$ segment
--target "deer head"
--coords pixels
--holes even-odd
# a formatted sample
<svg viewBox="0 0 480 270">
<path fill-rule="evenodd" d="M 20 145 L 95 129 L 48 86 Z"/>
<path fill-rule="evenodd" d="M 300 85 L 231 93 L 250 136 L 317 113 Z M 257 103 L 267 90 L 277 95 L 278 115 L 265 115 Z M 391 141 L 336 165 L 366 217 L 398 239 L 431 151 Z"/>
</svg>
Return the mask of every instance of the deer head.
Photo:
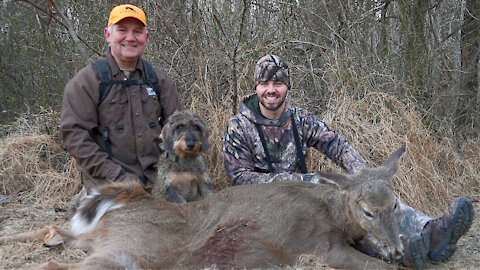
<svg viewBox="0 0 480 270">
<path fill-rule="evenodd" d="M 393 190 L 393 178 L 398 168 L 398 162 L 405 151 L 405 147 L 401 147 L 388 157 L 386 161 L 380 166 L 375 168 L 366 168 L 354 174 L 348 175 L 317 173 L 317 177 L 321 181 L 335 186 L 348 194 L 348 210 L 353 218 L 356 225 L 376 238 L 382 245 L 382 250 L 384 258 L 391 260 L 400 260 L 403 255 L 403 246 L 399 236 L 399 226 L 403 217 L 398 205 L 398 200 L 395 196 Z"/>
</svg>

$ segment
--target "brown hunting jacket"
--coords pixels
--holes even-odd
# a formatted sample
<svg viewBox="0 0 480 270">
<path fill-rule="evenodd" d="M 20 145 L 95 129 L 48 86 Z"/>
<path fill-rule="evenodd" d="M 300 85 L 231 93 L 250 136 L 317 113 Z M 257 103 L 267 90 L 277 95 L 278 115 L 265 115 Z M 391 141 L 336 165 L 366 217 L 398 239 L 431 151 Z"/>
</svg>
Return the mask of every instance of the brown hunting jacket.
<svg viewBox="0 0 480 270">
<path fill-rule="evenodd" d="M 156 171 L 153 167 L 156 163 L 160 153 L 154 140 L 160 133 L 162 123 L 176 110 L 181 108 L 177 91 L 173 81 L 160 68 L 154 68 L 160 91 L 160 102 L 154 92 L 147 90 L 148 85 L 133 85 L 122 88 L 122 84 L 114 84 L 103 101 L 99 106 L 100 84 L 100 78 L 94 65 L 90 64 L 78 72 L 68 83 L 65 88 L 62 104 L 60 127 L 65 148 L 75 158 L 77 167 L 82 174 L 82 182 L 88 190 L 100 184 L 134 177 L 141 179 L 144 184 L 149 180 L 153 180 L 156 175 Z M 112 70 L 112 80 L 127 80 L 126 75 L 120 70 L 109 49 L 103 54 Z M 129 79 L 134 80 L 145 79 L 143 63 L 139 60 L 135 70 L 130 74 Z M 102 136 L 107 128 L 111 146 L 112 160 L 106 152 L 106 144 Z"/>
</svg>

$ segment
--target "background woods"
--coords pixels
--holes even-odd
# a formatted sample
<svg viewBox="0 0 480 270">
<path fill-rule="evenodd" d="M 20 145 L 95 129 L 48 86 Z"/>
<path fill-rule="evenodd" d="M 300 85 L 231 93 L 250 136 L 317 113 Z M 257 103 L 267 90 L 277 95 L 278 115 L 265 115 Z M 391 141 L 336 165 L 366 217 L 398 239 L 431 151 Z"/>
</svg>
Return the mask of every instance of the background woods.
<svg viewBox="0 0 480 270">
<path fill-rule="evenodd" d="M 328 1 L 308 0 L 234 0 L 213 1 L 209 0 L 130 1 L 146 10 L 151 36 L 146 57 L 156 64 L 163 66 L 176 81 L 186 103 L 205 100 L 215 106 L 226 106 L 231 113 L 235 112 L 239 97 L 251 90 L 251 68 L 257 58 L 268 52 L 274 52 L 285 57 L 293 67 L 294 87 L 293 95 L 317 112 L 322 112 L 331 101 L 332 95 L 341 88 L 359 98 L 371 90 L 386 92 L 401 98 L 413 99 L 426 124 L 431 125 L 436 132 L 442 126 L 450 127 L 458 136 L 478 137 L 480 119 L 477 111 L 480 102 L 479 79 L 480 2 L 471 0 L 365 0 L 361 1 L 343 0 Z M 106 47 L 102 32 L 110 9 L 120 1 L 32 0 L 4 0 L 0 5 L 1 97 L 0 118 L 3 123 L 8 123 L 25 111 L 38 112 L 41 107 L 59 107 L 64 85 L 79 69 L 100 55 Z"/>
<path fill-rule="evenodd" d="M 399 187 L 398 191 L 410 203 L 432 201 L 442 203 L 454 196 L 451 192 L 477 194 L 479 185 L 477 174 L 480 126 L 479 103 L 480 2 L 472 0 L 283 0 L 220 0 L 147 0 L 130 2 L 146 10 L 150 39 L 145 58 L 163 67 L 176 82 L 186 107 L 207 119 L 211 129 L 213 146 L 207 158 L 211 172 L 215 176 L 218 189 L 228 186 L 223 171 L 221 142 L 225 123 L 237 110 L 240 98 L 251 92 L 253 65 L 260 56 L 270 52 L 283 56 L 290 65 L 293 79 L 292 102 L 319 115 L 333 128 L 345 135 L 361 152 L 368 161 L 374 163 L 381 160 L 399 144 L 409 144 L 412 160 L 405 166 L 428 166 L 406 174 L 405 178 L 412 179 L 412 186 Z M 88 1 L 66 0 L 5 0 L 0 3 L 0 110 L 1 136 L 6 137 L 26 131 L 22 125 L 35 123 L 38 134 L 52 135 L 59 149 L 60 164 L 69 156 L 62 152 L 56 124 L 64 85 L 80 69 L 99 56 L 106 48 L 103 32 L 111 7 L 124 2 L 103 0 Z M 317 155 L 312 154 L 310 169 L 336 170 Z M 16 179 L 11 171 L 3 173 L 4 179 Z M 55 165 L 54 171 L 62 171 L 63 166 Z M 418 185 L 422 185 L 421 196 L 417 196 Z M 433 179 L 446 182 L 440 186 Z"/>
</svg>

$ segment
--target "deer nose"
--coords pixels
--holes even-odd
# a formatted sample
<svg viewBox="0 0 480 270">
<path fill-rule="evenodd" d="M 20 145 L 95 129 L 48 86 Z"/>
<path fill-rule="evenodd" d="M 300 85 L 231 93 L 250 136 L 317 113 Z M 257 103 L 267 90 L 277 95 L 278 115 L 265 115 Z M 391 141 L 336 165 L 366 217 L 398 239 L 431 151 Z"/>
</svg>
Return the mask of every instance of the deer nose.
<svg viewBox="0 0 480 270">
<path fill-rule="evenodd" d="M 395 256 L 395 258 L 397 262 L 401 262 L 402 259 L 404 255 L 402 254 L 404 253 L 399 253 L 397 252 Z"/>
<path fill-rule="evenodd" d="M 401 247 L 397 247 L 395 250 L 395 254 L 394 255 L 397 262 L 401 262 L 402 259 L 404 255 L 404 250 L 402 245 Z"/>
<path fill-rule="evenodd" d="M 389 261 L 401 262 L 402 258 L 403 258 L 404 254 L 403 246 L 396 246 L 398 247 L 385 245 L 384 244 L 383 249 L 385 252 L 386 250 L 386 254 L 385 254 Z"/>
</svg>

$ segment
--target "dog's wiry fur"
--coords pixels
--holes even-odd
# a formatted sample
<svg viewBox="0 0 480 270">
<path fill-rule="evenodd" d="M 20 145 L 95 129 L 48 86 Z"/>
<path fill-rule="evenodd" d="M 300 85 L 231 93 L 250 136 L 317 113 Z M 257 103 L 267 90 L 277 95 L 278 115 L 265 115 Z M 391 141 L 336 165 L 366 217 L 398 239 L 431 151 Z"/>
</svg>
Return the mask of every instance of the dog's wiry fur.
<svg viewBox="0 0 480 270">
<path fill-rule="evenodd" d="M 177 112 L 170 116 L 168 121 L 163 128 L 159 140 L 159 147 L 162 153 L 157 164 L 158 172 L 158 176 L 154 184 L 152 191 L 153 197 L 161 197 L 172 202 L 181 203 L 198 200 L 213 193 L 213 188 L 204 162 L 201 153 L 206 151 L 209 147 L 208 138 L 209 134 L 206 126 L 204 122 L 198 115 L 185 111 Z"/>
</svg>

